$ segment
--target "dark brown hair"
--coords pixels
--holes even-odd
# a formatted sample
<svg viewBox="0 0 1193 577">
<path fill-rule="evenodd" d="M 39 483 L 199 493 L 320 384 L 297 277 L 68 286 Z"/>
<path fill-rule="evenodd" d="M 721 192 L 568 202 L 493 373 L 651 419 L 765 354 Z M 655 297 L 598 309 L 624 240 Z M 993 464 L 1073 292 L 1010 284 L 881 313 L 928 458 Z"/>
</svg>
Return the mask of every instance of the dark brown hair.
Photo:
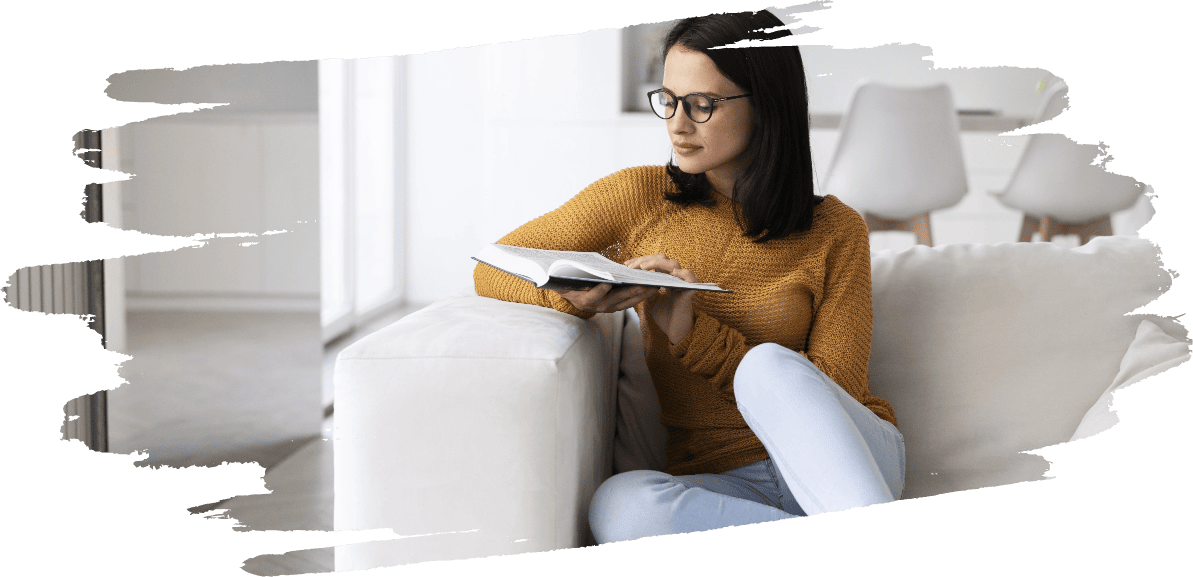
<svg viewBox="0 0 1193 577">
<path fill-rule="evenodd" d="M 754 242 L 762 242 L 811 229 L 813 209 L 822 199 L 814 194 L 809 134 L 807 86 L 801 55 L 797 46 L 767 47 L 715 48 L 746 40 L 762 40 L 792 35 L 778 18 L 765 11 L 718 14 L 681 20 L 667 34 L 663 47 L 663 58 L 676 45 L 708 55 L 722 74 L 746 92 L 754 113 L 748 148 L 753 154 L 730 193 L 740 206 L 739 219 L 744 236 L 755 237 Z M 686 174 L 670 161 L 666 171 L 680 191 L 664 195 L 667 200 L 684 205 L 696 204 L 713 205 L 712 189 L 704 174 Z"/>
</svg>

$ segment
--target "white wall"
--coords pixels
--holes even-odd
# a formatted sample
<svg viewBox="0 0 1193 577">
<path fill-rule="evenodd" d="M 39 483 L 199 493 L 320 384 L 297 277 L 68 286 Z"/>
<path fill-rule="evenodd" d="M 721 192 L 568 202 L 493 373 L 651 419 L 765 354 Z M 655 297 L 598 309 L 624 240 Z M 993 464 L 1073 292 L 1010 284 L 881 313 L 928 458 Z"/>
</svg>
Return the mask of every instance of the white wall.
<svg viewBox="0 0 1193 577">
<path fill-rule="evenodd" d="M 201 66 L 184 70 L 163 69 L 127 71 L 111 75 L 106 93 L 110 97 L 121 101 L 174 103 L 232 103 L 219 111 L 224 112 L 277 114 L 282 113 L 312 113 L 318 110 L 316 85 L 318 72 L 316 61 L 299 62 L 279 62 Z"/>
<path fill-rule="evenodd" d="M 558 206 L 592 182 L 623 167 L 667 162 L 669 150 L 664 124 L 655 117 L 620 113 L 620 30 L 604 30 L 569 36 L 559 36 L 483 47 L 453 50 L 409 57 L 408 104 L 407 297 L 410 302 L 424 302 L 472 287 L 472 256 L 481 245 L 492 242 L 523 223 Z"/>
<path fill-rule="evenodd" d="M 959 109 L 992 110 L 1004 116 L 1029 119 L 1033 117 L 1042 101 L 1041 81 L 1056 82 L 1056 77 L 1048 71 L 1028 68 L 997 67 L 958 69 L 931 69 L 931 48 L 917 45 L 890 45 L 873 48 L 839 49 L 823 46 L 801 46 L 808 85 L 810 114 L 843 114 L 848 107 L 854 90 L 859 83 L 867 81 L 904 85 L 948 84 L 953 93 L 954 105 Z"/>
<path fill-rule="evenodd" d="M 142 70 L 113 75 L 108 94 L 122 99 L 167 102 L 234 102 L 231 106 L 200 112 L 153 119 L 119 128 L 120 151 L 119 168 L 137 175 L 119 187 L 122 227 L 148 233 L 185 236 L 209 233 L 261 233 L 283 230 L 290 232 L 250 238 L 217 238 L 202 248 L 125 258 L 128 310 L 158 309 L 319 310 L 318 127 L 315 63 L 277 63 L 201 67 L 184 71 Z"/>
</svg>

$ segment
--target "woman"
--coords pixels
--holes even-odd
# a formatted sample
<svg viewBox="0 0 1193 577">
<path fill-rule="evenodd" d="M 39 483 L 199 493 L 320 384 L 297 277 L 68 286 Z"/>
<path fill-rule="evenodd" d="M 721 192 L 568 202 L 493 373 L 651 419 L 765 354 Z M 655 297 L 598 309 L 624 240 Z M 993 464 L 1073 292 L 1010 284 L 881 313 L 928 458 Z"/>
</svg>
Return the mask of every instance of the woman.
<svg viewBox="0 0 1193 577">
<path fill-rule="evenodd" d="M 640 316 L 646 357 L 668 433 L 665 471 L 633 471 L 613 476 L 598 489 L 590 509 L 590 525 L 599 543 L 780 519 L 890 501 L 899 497 L 903 484 L 903 445 L 890 404 L 868 393 L 867 370 L 872 325 L 868 233 L 861 216 L 835 198 L 814 196 L 809 145 L 806 84 L 798 47 L 710 49 L 746 39 L 775 37 L 759 31 L 783 25 L 766 11 L 687 19 L 678 23 L 664 40 L 664 87 L 649 94 L 654 111 L 665 120 L 676 158 L 665 167 L 629 168 L 594 183 L 559 208 L 506 235 L 500 243 L 556 250 L 598 251 L 633 268 L 662 271 L 692 282 L 715 282 L 733 294 L 598 285 L 586 291 L 548 292 L 486 266 L 474 271 L 478 295 L 541 305 L 582 317 L 636 307 Z"/>
</svg>

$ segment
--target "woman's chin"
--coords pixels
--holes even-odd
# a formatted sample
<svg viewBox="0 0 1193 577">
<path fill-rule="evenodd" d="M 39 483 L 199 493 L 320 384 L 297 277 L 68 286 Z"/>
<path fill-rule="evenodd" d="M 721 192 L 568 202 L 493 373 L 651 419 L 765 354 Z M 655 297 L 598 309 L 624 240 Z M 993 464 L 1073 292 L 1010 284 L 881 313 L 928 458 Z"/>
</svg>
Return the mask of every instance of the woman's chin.
<svg viewBox="0 0 1193 577">
<path fill-rule="evenodd" d="M 705 172 L 705 168 L 700 164 L 682 156 L 677 155 L 675 161 L 676 166 L 683 172 L 689 174 L 697 174 Z"/>
</svg>

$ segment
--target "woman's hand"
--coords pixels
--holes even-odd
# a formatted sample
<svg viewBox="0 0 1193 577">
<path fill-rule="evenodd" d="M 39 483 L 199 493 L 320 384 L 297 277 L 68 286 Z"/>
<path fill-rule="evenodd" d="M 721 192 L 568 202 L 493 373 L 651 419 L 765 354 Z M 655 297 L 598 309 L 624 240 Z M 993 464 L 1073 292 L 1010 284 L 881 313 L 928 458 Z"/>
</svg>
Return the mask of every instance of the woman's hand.
<svg viewBox="0 0 1193 577">
<path fill-rule="evenodd" d="M 559 290 L 553 291 L 561 296 L 579 310 L 585 312 L 607 313 L 630 308 L 650 297 L 657 290 L 652 287 L 636 286 L 619 287 L 615 289 L 610 283 L 602 283 L 585 290 Z"/>
<path fill-rule="evenodd" d="M 696 291 L 670 288 L 659 289 L 660 296 L 649 305 L 651 315 L 654 321 L 664 332 L 672 344 L 676 344 L 683 340 L 690 331 L 694 323 L 693 297 Z M 678 262 L 660 254 L 632 258 L 624 263 L 627 267 L 644 270 L 663 272 L 689 282 L 699 282 L 695 275 L 689 270 L 681 267 Z"/>
</svg>

